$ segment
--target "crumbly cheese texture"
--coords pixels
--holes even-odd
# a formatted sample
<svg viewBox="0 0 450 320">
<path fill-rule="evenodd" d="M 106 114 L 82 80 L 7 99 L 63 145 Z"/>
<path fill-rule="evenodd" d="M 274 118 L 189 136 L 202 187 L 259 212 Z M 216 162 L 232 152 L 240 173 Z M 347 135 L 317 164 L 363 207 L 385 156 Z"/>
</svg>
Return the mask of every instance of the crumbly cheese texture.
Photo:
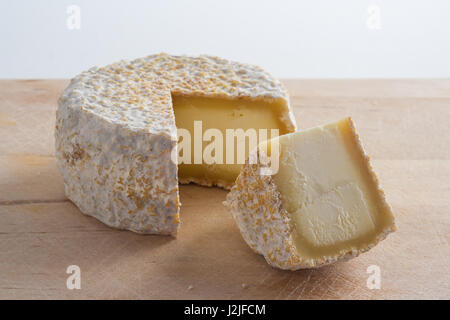
<svg viewBox="0 0 450 320">
<path fill-rule="evenodd" d="M 177 131 L 172 101 L 173 96 L 199 97 L 259 101 L 277 101 L 283 110 L 278 113 L 279 120 L 289 132 L 295 130 L 295 122 L 289 105 L 287 92 L 280 82 L 258 67 L 229 61 L 218 57 L 204 56 L 195 57 L 158 54 L 131 61 L 122 61 L 103 67 L 90 69 L 75 77 L 61 95 L 56 116 L 55 142 L 57 162 L 64 179 L 66 195 L 86 214 L 95 217 L 109 226 L 141 233 L 176 235 L 180 220 L 179 216 L 178 171 L 177 164 L 171 161 L 171 151 L 177 147 Z M 212 185 L 206 178 L 195 180 L 199 184 Z M 192 181 L 187 177 L 186 182 Z"/>
<path fill-rule="evenodd" d="M 371 248 L 396 228 L 391 208 L 386 201 L 384 193 L 363 149 L 351 118 L 346 118 L 337 122 L 304 131 L 285 135 L 261 144 L 252 154 L 243 168 L 225 203 L 231 212 L 245 240 L 254 251 L 263 255 L 269 264 L 279 268 L 292 270 L 319 267 L 343 259 L 355 257 Z M 263 169 L 274 162 L 273 153 L 278 149 L 278 169 L 270 175 L 262 175 Z"/>
</svg>

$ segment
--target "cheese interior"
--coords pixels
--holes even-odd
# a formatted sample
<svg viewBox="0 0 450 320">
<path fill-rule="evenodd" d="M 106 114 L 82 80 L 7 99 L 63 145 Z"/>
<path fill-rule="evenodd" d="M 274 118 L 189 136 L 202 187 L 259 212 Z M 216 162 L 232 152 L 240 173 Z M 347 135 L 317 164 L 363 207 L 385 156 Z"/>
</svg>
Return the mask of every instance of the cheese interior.
<svg viewBox="0 0 450 320">
<path fill-rule="evenodd" d="M 177 128 L 181 128 L 189 130 L 191 137 L 191 159 L 190 164 L 182 163 L 178 165 L 180 182 L 184 183 L 193 181 L 203 184 L 221 185 L 227 187 L 231 187 L 238 175 L 243 163 L 249 154 L 249 139 L 242 135 L 234 139 L 234 159 L 233 164 L 226 164 L 227 147 L 226 142 L 226 129 L 256 129 L 258 142 L 265 141 L 259 137 L 259 129 L 279 129 L 279 135 L 289 132 L 287 128 L 280 120 L 282 113 L 286 111 L 287 107 L 283 101 L 274 100 L 262 101 L 257 101 L 245 99 L 232 99 L 212 98 L 193 96 L 172 96 L 172 100 Z M 212 128 L 220 130 L 223 136 L 223 163 L 208 164 L 203 161 L 199 164 L 194 164 L 194 121 L 202 121 L 202 132 Z M 238 163 L 237 150 L 243 146 L 245 150 L 242 163 Z M 210 141 L 203 141 L 202 152 L 214 139 Z M 265 137 L 270 139 L 270 130 Z"/>
<path fill-rule="evenodd" d="M 370 244 L 385 227 L 394 221 L 389 208 L 382 199 L 375 182 L 370 173 L 350 126 L 350 118 L 332 124 L 286 135 L 279 138 L 280 162 L 279 169 L 273 178 L 280 192 L 283 205 L 290 215 L 295 230 L 294 241 L 298 255 L 308 259 L 339 254 L 340 252 L 364 247 Z"/>
</svg>

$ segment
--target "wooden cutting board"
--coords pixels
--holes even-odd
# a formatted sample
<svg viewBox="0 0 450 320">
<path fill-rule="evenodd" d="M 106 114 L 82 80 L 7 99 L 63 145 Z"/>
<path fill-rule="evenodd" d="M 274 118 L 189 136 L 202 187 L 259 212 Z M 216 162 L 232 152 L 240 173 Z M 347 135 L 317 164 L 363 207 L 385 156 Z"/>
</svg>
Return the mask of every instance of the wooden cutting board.
<svg viewBox="0 0 450 320">
<path fill-rule="evenodd" d="M 306 128 L 351 115 L 393 208 L 399 230 L 372 250 L 349 262 L 339 263 L 316 270 L 282 271 L 268 266 L 262 257 L 253 253 L 242 239 L 230 215 L 221 204 L 227 192 L 217 188 L 205 188 L 192 185 L 181 186 L 180 194 L 182 203 L 181 215 L 182 223 L 178 238 L 163 236 L 145 236 L 109 228 L 93 218 L 84 215 L 65 197 L 63 183 L 55 163 L 53 131 L 57 99 L 68 80 L 0 80 L 0 299 L 36 298 L 40 299 L 69 298 L 230 299 L 331 299 L 450 298 L 450 80 L 286 80 L 299 128 Z M 67 290 L 68 265 L 78 265 L 81 271 L 81 290 Z M 369 289 L 367 267 L 378 265 L 381 272 L 381 289 Z"/>
</svg>

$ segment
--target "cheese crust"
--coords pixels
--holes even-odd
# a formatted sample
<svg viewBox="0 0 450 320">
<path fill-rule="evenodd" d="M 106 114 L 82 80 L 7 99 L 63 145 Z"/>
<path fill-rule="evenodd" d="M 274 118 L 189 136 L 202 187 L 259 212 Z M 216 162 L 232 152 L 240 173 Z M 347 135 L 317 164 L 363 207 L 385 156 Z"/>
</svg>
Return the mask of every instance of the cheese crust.
<svg viewBox="0 0 450 320">
<path fill-rule="evenodd" d="M 60 96 L 56 117 L 55 142 L 57 163 L 64 179 L 66 196 L 84 213 L 94 217 L 112 227 L 129 230 L 140 233 L 176 235 L 179 223 L 179 198 L 177 164 L 171 161 L 171 153 L 177 142 L 177 132 L 172 104 L 172 95 L 215 97 L 230 99 L 278 99 L 285 102 L 285 110 L 280 119 L 292 132 L 297 127 L 289 104 L 287 92 L 280 82 L 258 67 L 230 61 L 216 57 L 206 56 L 193 57 L 158 54 L 130 61 L 122 61 L 103 67 L 95 67 L 75 77 Z M 203 185 L 210 185 L 209 181 L 194 181 Z"/>
</svg>

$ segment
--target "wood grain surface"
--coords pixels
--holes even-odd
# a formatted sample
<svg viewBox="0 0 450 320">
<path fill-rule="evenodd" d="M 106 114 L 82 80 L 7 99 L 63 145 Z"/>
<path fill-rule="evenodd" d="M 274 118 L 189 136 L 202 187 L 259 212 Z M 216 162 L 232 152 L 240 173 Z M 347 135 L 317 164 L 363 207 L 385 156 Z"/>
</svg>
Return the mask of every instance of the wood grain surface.
<svg viewBox="0 0 450 320">
<path fill-rule="evenodd" d="M 262 257 L 253 253 L 242 239 L 230 215 L 221 204 L 227 192 L 217 188 L 205 188 L 192 185 L 180 186 L 182 227 L 177 238 L 162 236 L 145 236 L 109 228 L 93 218 L 84 215 L 65 197 L 62 180 L 55 163 L 53 134 L 57 99 L 68 80 L 1 80 L 0 85 L 0 299 L 114 298 L 133 299 L 385 299 L 450 298 L 450 80 L 285 80 L 300 129 L 352 116 L 395 214 L 398 230 L 375 248 L 355 259 L 314 270 L 282 271 L 268 266 Z M 77 264 L 81 269 L 81 290 L 67 290 L 66 267 Z M 381 271 L 381 289 L 367 289 L 367 267 L 378 264 Z"/>
</svg>

